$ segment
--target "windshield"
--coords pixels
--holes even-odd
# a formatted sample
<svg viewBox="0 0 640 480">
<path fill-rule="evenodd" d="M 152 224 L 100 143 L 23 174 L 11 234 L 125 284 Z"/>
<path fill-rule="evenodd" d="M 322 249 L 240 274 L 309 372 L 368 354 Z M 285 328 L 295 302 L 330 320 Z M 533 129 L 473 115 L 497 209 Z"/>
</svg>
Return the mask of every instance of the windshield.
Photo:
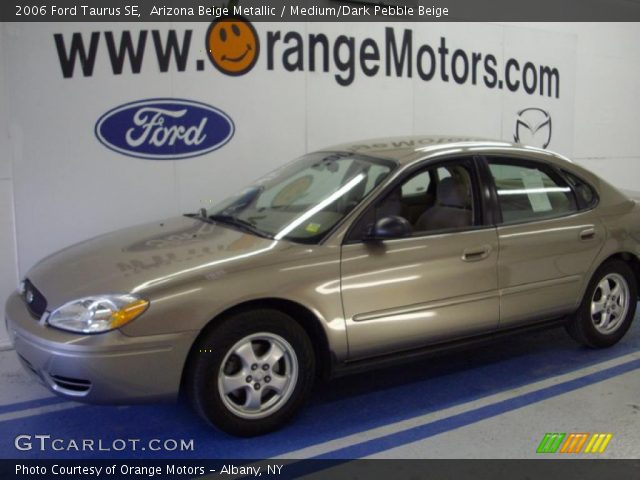
<svg viewBox="0 0 640 480">
<path fill-rule="evenodd" d="M 314 243 L 330 230 L 356 206 L 376 186 L 389 175 L 396 164 L 390 161 L 371 158 L 347 152 L 320 152 L 304 156 L 267 175 L 240 193 L 214 206 L 206 212 L 209 219 L 278 240 L 283 238 L 306 243 Z"/>
</svg>

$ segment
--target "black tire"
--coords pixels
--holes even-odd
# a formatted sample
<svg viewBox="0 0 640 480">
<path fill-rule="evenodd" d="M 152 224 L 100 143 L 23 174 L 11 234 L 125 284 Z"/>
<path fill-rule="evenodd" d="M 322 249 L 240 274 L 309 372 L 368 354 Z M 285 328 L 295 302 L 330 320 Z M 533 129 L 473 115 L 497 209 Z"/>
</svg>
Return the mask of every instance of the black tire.
<svg viewBox="0 0 640 480">
<path fill-rule="evenodd" d="M 205 332 L 194 347 L 186 375 L 185 389 L 192 405 L 198 414 L 210 424 L 229 434 L 245 437 L 257 436 L 278 429 L 290 420 L 308 398 L 315 379 L 315 362 L 314 349 L 308 336 L 302 327 L 287 314 L 273 309 L 257 309 L 236 313 L 226 318 L 218 325 Z M 269 352 L 280 351 L 286 352 L 280 359 L 267 369 Z M 236 388 L 230 379 L 242 379 L 246 382 L 226 395 L 222 390 L 225 385 Z M 259 397 L 260 408 L 246 406 L 250 396 Z M 286 385 L 280 395 L 274 390 L 275 384 Z M 253 366 L 252 355 L 264 361 Z M 233 353 L 232 349 L 243 352 L 243 356 Z"/>
<path fill-rule="evenodd" d="M 630 267 L 624 262 L 620 260 L 610 260 L 601 265 L 594 274 L 587 288 L 579 309 L 568 321 L 566 328 L 571 337 L 580 343 L 592 348 L 602 348 L 609 347 L 617 343 L 626 333 L 634 319 L 638 297 L 636 279 Z M 616 323 L 608 332 L 601 326 L 601 316 L 592 314 L 591 309 L 594 299 L 598 304 L 601 300 L 607 302 L 602 296 L 604 290 L 599 286 L 605 278 L 609 278 L 608 282 L 609 286 L 624 282 L 628 289 L 628 295 L 626 312 L 611 320 L 610 324 Z"/>
</svg>

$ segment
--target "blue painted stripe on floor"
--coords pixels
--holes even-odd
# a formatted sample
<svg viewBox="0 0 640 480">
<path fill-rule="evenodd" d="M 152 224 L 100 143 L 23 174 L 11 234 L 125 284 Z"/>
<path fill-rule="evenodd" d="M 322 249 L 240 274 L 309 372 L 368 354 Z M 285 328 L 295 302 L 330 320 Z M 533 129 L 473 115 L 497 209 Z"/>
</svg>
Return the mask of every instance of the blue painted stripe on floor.
<svg viewBox="0 0 640 480">
<path fill-rule="evenodd" d="M 366 457 L 386 450 L 424 439 L 459 428 L 536 403 L 557 396 L 621 375 L 640 368 L 640 359 L 638 359 L 587 375 L 521 395 L 419 426 L 340 449 L 313 458 L 316 459 L 349 459 Z"/>
<path fill-rule="evenodd" d="M 0 405 L 0 414 L 31 409 L 34 408 L 47 406 L 70 401 L 64 398 L 55 396 L 56 397 L 47 397 L 33 400 L 14 403 L 10 404 Z"/>
<path fill-rule="evenodd" d="M 638 317 L 625 338 L 612 349 L 594 350 L 578 346 L 560 329 L 511 338 L 498 344 L 401 366 L 335 380 L 329 385 L 316 389 L 311 402 L 292 423 L 281 430 L 258 438 L 242 439 L 231 437 L 209 427 L 184 404 L 172 405 L 138 405 L 126 407 L 85 406 L 1 422 L 0 458 L 218 458 L 267 458 L 433 412 L 611 360 L 640 350 L 640 322 Z M 95 439 L 134 438 L 143 440 L 174 438 L 193 439 L 197 448 L 192 452 L 160 452 L 140 451 L 109 452 L 39 451 L 17 452 L 13 444 L 15 436 L 27 433 L 50 433 L 59 438 L 76 439 L 90 437 Z"/>
</svg>

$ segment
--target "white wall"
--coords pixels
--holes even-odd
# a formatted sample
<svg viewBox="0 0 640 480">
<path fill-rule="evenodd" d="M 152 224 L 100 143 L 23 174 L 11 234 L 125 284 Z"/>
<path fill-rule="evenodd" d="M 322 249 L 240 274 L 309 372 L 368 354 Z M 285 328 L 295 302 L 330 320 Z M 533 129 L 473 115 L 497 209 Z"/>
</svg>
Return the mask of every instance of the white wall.
<svg viewBox="0 0 640 480">
<path fill-rule="evenodd" d="M 574 144 L 573 159 L 622 188 L 640 191 L 640 23 L 542 23 L 527 26 L 542 30 L 575 34 L 577 38 L 575 97 Z M 518 27 L 523 24 L 510 24 Z"/>
<path fill-rule="evenodd" d="M 278 51 L 275 71 L 266 70 L 266 30 L 298 31 L 302 34 L 325 32 L 330 39 L 345 34 L 361 39 L 369 36 L 384 44 L 384 24 L 256 24 L 263 50 L 255 69 L 242 77 L 227 77 L 214 70 L 207 60 L 204 73 L 192 68 L 196 59 L 204 58 L 203 40 L 207 24 L 10 24 L 0 25 L 0 106 L 0 300 L 6 297 L 26 271 L 40 258 L 71 243 L 116 228 L 196 210 L 199 206 L 221 199 L 248 181 L 304 152 L 342 141 L 379 136 L 419 133 L 447 133 L 512 139 L 516 111 L 533 105 L 548 110 L 554 119 L 551 149 L 570 155 L 625 188 L 637 188 L 640 135 L 636 135 L 640 106 L 640 64 L 640 27 L 636 24 L 392 24 L 399 33 L 403 27 L 412 28 L 416 46 L 427 43 L 437 48 L 441 36 L 446 36 L 452 51 L 456 48 L 495 54 L 502 66 L 508 56 L 558 67 L 561 73 L 561 94 L 559 99 L 438 81 L 424 82 L 417 78 L 367 77 L 359 73 L 351 87 L 337 86 L 332 73 L 287 72 L 278 64 L 282 49 Z M 92 134 L 96 120 L 109 109 L 131 101 L 154 97 L 179 97 L 208 103 L 228 113 L 236 123 L 236 136 L 224 147 L 207 155 L 179 161 L 153 161 L 127 157 L 104 148 Z M 52 34 L 64 33 L 68 42 L 71 33 L 113 30 L 117 36 L 124 29 L 143 29 L 194 29 L 188 71 L 160 74 L 152 54 L 153 46 L 149 37 L 143 70 L 132 76 L 127 65 L 122 75 L 114 76 L 106 59 L 106 46 L 102 38 L 93 77 L 62 78 Z"/>
<path fill-rule="evenodd" d="M 1 303 L 16 286 L 18 281 L 17 262 L 17 255 L 15 237 L 14 208 L 12 167 L 13 163 L 13 149 L 10 137 L 8 106 L 11 97 L 7 84 L 7 79 L 1 74 L 7 70 L 6 58 L 7 50 L 5 30 L 5 24 L 0 23 L 0 299 Z M 0 346 L 7 341 L 4 325 L 4 320 L 0 328 Z"/>
</svg>

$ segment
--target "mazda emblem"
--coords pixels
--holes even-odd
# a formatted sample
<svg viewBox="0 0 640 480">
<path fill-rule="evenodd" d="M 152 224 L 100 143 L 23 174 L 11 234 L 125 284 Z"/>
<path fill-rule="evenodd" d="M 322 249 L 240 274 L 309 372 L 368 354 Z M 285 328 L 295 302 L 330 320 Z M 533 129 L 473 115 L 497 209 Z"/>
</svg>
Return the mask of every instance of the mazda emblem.
<svg viewBox="0 0 640 480">
<path fill-rule="evenodd" d="M 541 148 L 547 148 L 551 140 L 552 132 L 552 122 L 549 112 L 539 108 L 527 108 L 517 112 L 516 122 L 514 136 L 515 143 L 522 143 Z"/>
</svg>

